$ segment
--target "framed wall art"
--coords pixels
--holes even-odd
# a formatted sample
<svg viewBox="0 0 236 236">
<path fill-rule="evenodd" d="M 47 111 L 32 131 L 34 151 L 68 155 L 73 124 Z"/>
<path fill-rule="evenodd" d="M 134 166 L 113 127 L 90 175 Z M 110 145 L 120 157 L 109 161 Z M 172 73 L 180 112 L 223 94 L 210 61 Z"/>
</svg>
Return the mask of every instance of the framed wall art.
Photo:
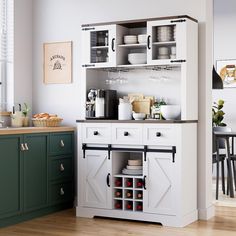
<svg viewBox="0 0 236 236">
<path fill-rule="evenodd" d="M 60 42 L 48 43 L 44 43 L 43 47 L 44 53 L 44 83 L 47 84 L 63 84 L 72 83 L 72 42 L 70 41 L 68 42 Z"/>
<path fill-rule="evenodd" d="M 217 72 L 220 76 L 223 82 L 224 89 L 225 88 L 236 88 L 236 59 L 229 59 L 227 60 L 217 60 L 216 63 L 216 68 Z"/>
</svg>

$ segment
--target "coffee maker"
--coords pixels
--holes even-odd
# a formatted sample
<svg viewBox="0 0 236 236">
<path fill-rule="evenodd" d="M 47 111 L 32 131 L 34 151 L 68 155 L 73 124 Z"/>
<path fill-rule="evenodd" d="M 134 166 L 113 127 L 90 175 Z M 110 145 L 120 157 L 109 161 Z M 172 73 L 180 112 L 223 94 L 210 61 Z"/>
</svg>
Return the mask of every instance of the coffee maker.
<svg viewBox="0 0 236 236">
<path fill-rule="evenodd" d="M 90 101 L 86 102 L 86 119 L 117 119 L 118 117 L 118 106 L 117 91 L 115 90 L 108 90 L 94 89 L 90 89 L 89 94 L 88 92 L 88 97 Z M 101 96 L 104 97 L 104 111 L 103 116 L 96 117 L 96 115 L 98 112 L 96 113 L 96 98 L 100 100 L 101 100 Z M 99 108 L 97 108 L 100 112 L 101 110 L 101 103 L 99 103 Z"/>
</svg>

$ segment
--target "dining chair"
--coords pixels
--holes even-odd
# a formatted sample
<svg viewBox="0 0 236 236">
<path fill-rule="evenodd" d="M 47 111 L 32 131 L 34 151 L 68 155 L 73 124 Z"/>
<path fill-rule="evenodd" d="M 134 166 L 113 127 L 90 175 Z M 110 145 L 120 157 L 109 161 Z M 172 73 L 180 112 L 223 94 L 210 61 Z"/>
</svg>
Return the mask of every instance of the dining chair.
<svg viewBox="0 0 236 236">
<path fill-rule="evenodd" d="M 225 139 L 221 138 L 218 142 L 218 147 L 216 147 L 215 137 L 213 133 L 213 145 L 212 164 L 212 168 L 213 170 L 213 165 L 216 164 L 216 200 L 218 200 L 219 190 L 219 164 L 221 164 L 221 172 L 222 190 L 223 194 L 225 194 L 225 169 L 224 165 L 226 158 L 226 152 Z M 233 130 L 229 127 L 213 127 L 213 131 L 231 132 Z M 229 191 L 228 184 L 228 180 L 227 182 L 227 195 Z M 217 151 L 219 154 L 219 160 L 217 160 Z M 227 167 L 229 166 L 227 162 Z M 236 175 L 236 170 L 235 173 Z M 222 153 L 223 152 L 225 153 Z"/>
</svg>

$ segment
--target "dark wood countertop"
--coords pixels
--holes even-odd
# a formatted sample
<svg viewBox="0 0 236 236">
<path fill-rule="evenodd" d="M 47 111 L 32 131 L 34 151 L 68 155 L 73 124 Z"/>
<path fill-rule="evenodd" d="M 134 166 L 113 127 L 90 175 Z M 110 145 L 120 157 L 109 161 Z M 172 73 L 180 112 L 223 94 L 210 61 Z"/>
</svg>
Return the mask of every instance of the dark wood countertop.
<svg viewBox="0 0 236 236">
<path fill-rule="evenodd" d="M 77 123 L 132 123 L 137 124 L 135 123 L 150 124 L 167 124 L 184 123 L 198 123 L 198 121 L 196 120 L 114 120 L 96 119 L 90 119 L 86 120 L 76 120 Z"/>
</svg>

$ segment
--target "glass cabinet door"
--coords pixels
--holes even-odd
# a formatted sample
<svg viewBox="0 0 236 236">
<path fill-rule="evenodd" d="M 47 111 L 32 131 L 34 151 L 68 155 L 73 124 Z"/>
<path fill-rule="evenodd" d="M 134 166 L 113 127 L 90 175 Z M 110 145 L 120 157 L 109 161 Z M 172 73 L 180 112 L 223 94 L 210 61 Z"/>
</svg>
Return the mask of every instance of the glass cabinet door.
<svg viewBox="0 0 236 236">
<path fill-rule="evenodd" d="M 173 20 L 149 21 L 147 24 L 148 41 L 147 48 L 147 56 L 148 64 L 161 64 L 180 63 L 186 61 L 186 19 L 175 19 Z"/>
<path fill-rule="evenodd" d="M 83 66 L 86 67 L 104 67 L 115 66 L 116 62 L 115 58 L 115 40 L 116 26 L 114 25 L 107 25 L 109 26 L 104 26 L 86 27 L 82 28 L 83 34 L 83 38 L 84 42 L 83 45 L 85 45 L 83 58 L 85 59 L 83 62 Z"/>
</svg>

